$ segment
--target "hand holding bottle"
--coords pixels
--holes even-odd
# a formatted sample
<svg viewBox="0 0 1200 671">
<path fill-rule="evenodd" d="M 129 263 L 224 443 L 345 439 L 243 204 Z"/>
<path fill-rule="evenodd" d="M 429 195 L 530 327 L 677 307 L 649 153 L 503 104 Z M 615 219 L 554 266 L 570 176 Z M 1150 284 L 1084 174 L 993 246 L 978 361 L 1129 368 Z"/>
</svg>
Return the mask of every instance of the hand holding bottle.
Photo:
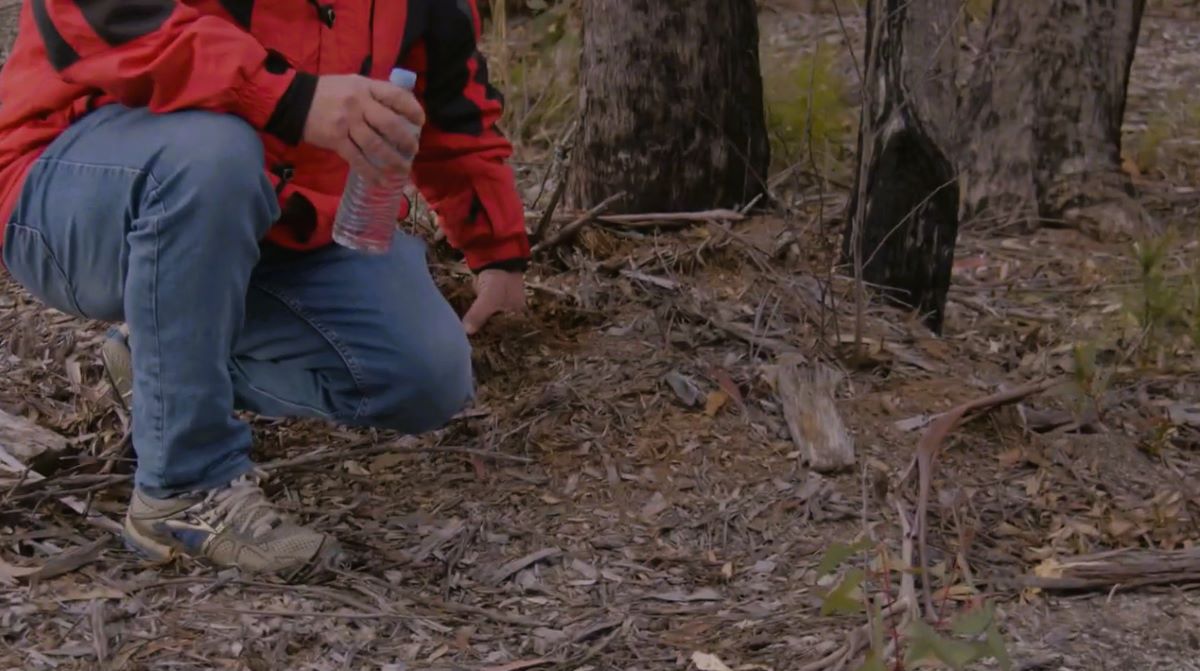
<svg viewBox="0 0 1200 671">
<path fill-rule="evenodd" d="M 372 182 L 378 182 L 385 176 L 407 176 L 418 148 L 420 129 L 425 120 L 424 112 L 409 87 L 356 75 L 327 75 L 319 78 L 303 136 L 304 141 L 336 152 L 346 160 L 355 172 Z"/>
<path fill-rule="evenodd" d="M 335 111 L 327 117 L 317 116 L 313 134 L 348 159 L 350 168 L 332 230 L 333 240 L 345 247 L 369 253 L 382 254 L 389 250 L 395 233 L 400 205 L 404 198 L 413 159 L 418 149 L 420 127 L 425 117 L 411 91 L 415 87 L 416 75 L 408 70 L 394 68 L 386 84 L 362 78 L 330 78 L 322 99 L 321 81 L 318 85 L 317 97 L 326 103 L 326 108 Z"/>
</svg>

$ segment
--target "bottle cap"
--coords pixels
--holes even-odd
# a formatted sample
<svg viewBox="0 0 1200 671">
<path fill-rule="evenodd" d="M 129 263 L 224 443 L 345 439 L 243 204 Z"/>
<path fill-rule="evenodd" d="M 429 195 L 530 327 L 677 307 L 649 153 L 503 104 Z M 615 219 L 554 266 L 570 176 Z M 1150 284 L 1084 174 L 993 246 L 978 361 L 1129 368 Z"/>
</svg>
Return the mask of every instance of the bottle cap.
<svg viewBox="0 0 1200 671">
<path fill-rule="evenodd" d="M 414 88 L 417 77 L 416 73 L 403 68 L 394 68 L 391 72 L 389 78 L 389 82 L 394 85 L 403 87 L 410 90 Z"/>
</svg>

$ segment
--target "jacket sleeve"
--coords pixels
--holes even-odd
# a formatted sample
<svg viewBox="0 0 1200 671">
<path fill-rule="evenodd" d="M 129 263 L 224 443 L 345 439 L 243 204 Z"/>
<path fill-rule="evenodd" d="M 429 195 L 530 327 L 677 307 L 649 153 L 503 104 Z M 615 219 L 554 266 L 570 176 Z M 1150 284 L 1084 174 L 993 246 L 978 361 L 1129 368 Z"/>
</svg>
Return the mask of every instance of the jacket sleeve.
<svg viewBox="0 0 1200 671">
<path fill-rule="evenodd" d="M 30 9 L 51 65 L 65 81 L 102 91 L 129 107 L 146 107 L 159 113 L 191 108 L 236 114 L 256 128 L 273 134 L 293 145 L 300 140 L 316 86 L 316 76 L 295 71 L 281 57 L 273 56 L 254 38 L 231 21 L 202 13 L 177 0 L 32 0 Z"/>
<path fill-rule="evenodd" d="M 496 127 L 503 111 L 503 97 L 488 81 L 487 65 L 477 46 L 480 35 L 480 20 L 475 0 L 435 0 L 425 2 L 422 9 L 409 15 L 412 20 L 423 14 L 425 28 L 420 41 L 401 58 L 403 66 L 418 71 L 417 94 L 425 109 L 427 118 L 413 170 L 414 183 L 438 214 L 448 241 L 463 253 L 470 268 L 476 271 L 489 267 L 523 270 L 531 251 L 525 227 L 524 208 L 517 190 L 513 171 L 507 160 L 513 151 L 510 143 Z"/>
</svg>

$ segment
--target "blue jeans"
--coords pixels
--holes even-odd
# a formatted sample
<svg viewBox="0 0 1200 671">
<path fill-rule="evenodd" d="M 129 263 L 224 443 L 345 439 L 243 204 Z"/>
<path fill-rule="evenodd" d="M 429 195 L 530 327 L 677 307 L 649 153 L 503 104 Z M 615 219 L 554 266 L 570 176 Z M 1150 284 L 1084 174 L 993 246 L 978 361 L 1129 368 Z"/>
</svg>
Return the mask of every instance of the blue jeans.
<svg viewBox="0 0 1200 671">
<path fill-rule="evenodd" d="M 430 278 L 422 240 L 399 233 L 391 253 L 372 257 L 335 246 L 300 254 L 260 242 L 280 213 L 276 195 L 264 172 L 263 145 L 253 129 L 239 118 L 199 111 L 159 115 L 110 104 L 88 114 L 57 138 L 32 168 L 4 234 L 3 261 L 13 278 L 48 306 L 85 318 L 128 323 L 133 365 L 133 443 L 137 457 L 136 485 L 151 496 L 162 497 L 223 485 L 250 469 L 251 429 L 234 415 L 237 408 L 272 417 L 313 417 L 353 426 L 371 426 L 418 434 L 442 426 L 469 402 L 473 386 L 469 345 L 459 319 Z"/>
</svg>

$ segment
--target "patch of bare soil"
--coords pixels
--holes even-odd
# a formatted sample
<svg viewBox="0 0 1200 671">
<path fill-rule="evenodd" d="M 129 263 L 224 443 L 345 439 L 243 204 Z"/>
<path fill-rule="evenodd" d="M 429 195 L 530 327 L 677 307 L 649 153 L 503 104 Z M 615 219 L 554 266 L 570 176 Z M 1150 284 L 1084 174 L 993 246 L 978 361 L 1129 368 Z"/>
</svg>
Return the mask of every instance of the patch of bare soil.
<svg viewBox="0 0 1200 671">
<path fill-rule="evenodd" d="M 47 482 L 0 481 L 0 669 L 494 669 L 853 669 L 862 649 L 863 614 L 822 613 L 830 583 L 815 570 L 832 543 L 866 537 L 893 562 L 870 590 L 890 597 L 901 580 L 902 528 L 917 507 L 916 473 L 905 479 L 928 416 L 1023 383 L 1061 376 L 1071 384 L 973 419 L 952 433 L 937 463 L 928 518 L 930 590 L 943 617 L 987 599 L 996 604 L 1016 669 L 1197 669 L 1196 605 L 1186 590 L 1114 590 L 1077 597 L 1022 586 L 1019 579 L 1073 555 L 1114 548 L 1184 548 L 1195 541 L 1200 434 L 1191 405 L 1200 395 L 1195 344 L 1168 321 L 1147 332 L 1135 319 L 1142 284 L 1131 252 L 1056 230 L 1018 239 L 971 231 L 961 242 L 944 337 L 933 337 L 903 312 L 875 305 L 864 312 L 865 351 L 852 357 L 853 282 L 830 271 L 838 231 L 823 224 L 844 207 L 844 192 L 800 191 L 791 214 L 678 226 L 595 224 L 540 259 L 531 274 L 531 313 L 476 341 L 477 404 L 442 431 L 417 439 L 306 422 L 255 420 L 257 460 L 274 463 L 273 492 L 303 519 L 339 534 L 352 553 L 352 565 L 325 585 L 287 586 L 228 573 L 144 564 L 58 500 L 72 494 L 109 519 L 118 520 L 129 490 L 128 417 L 111 399 L 96 359 L 101 328 L 41 308 L 10 283 L 0 295 L 0 405 L 69 438 L 71 456 L 40 466 Z M 858 464 L 848 472 L 819 474 L 806 467 L 789 432 L 775 378 L 780 361 L 823 361 L 841 371 L 837 405 L 854 439 Z M 457 306 L 469 299 L 461 266 L 439 245 L 432 260 L 440 283 Z M 1194 270 L 1194 228 L 1165 255 L 1164 274 L 1176 281 Z M 1163 185 L 1146 199 L 1167 220 L 1187 222 L 1193 206 Z M 834 34 L 812 21 L 778 24 Z"/>
</svg>

